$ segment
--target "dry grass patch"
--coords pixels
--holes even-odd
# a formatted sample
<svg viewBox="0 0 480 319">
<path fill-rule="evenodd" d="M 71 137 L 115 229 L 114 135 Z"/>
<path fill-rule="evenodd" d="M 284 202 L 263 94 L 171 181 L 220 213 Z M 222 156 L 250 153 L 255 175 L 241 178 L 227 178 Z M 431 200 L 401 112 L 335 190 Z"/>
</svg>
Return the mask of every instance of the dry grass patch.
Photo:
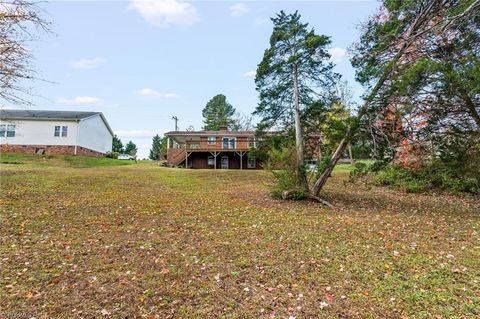
<svg viewBox="0 0 480 319">
<path fill-rule="evenodd" d="M 259 171 L 217 171 L 166 169 L 147 162 L 138 165 L 82 168 L 62 167 L 20 168 L 15 164 L 2 164 L 0 215 L 1 226 L 0 315 L 9 318 L 19 314 L 39 318 L 145 317 L 150 318 L 287 318 L 291 316 L 298 318 L 385 318 L 416 317 L 467 318 L 480 316 L 480 201 L 474 198 L 414 195 L 377 188 L 365 189 L 360 186 L 343 185 L 346 172 L 338 172 L 326 188 L 325 197 L 337 207 L 333 212 L 311 202 L 285 202 L 272 199 L 269 193 L 270 174 Z"/>
</svg>

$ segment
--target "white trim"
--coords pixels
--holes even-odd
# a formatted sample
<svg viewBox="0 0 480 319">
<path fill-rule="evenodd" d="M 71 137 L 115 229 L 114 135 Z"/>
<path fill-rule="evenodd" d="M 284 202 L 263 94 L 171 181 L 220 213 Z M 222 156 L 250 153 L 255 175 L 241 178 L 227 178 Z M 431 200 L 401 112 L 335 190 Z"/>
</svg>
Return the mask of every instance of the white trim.
<svg viewBox="0 0 480 319">
<path fill-rule="evenodd" d="M 222 137 L 222 149 L 237 149 L 237 137 L 231 137 L 226 136 Z M 235 140 L 235 147 L 233 148 L 230 147 L 230 140 L 233 139 Z M 224 139 L 228 139 L 228 147 L 226 148 L 224 148 L 224 144 L 223 141 Z"/>
<path fill-rule="evenodd" d="M 216 145 L 217 141 L 217 137 L 215 136 L 208 136 L 207 139 L 207 144 L 210 145 Z M 212 144 L 210 140 L 211 138 L 215 139 L 213 141 L 213 142 Z"/>
<path fill-rule="evenodd" d="M 76 130 L 75 146 L 74 151 L 74 155 L 77 155 L 78 138 L 79 136 L 80 126 L 78 123 Z"/>
<path fill-rule="evenodd" d="M 248 137 L 247 139 L 249 149 L 250 148 L 257 148 L 257 138 L 255 137 Z M 250 147 L 250 140 L 253 140 L 253 147 Z"/>
</svg>

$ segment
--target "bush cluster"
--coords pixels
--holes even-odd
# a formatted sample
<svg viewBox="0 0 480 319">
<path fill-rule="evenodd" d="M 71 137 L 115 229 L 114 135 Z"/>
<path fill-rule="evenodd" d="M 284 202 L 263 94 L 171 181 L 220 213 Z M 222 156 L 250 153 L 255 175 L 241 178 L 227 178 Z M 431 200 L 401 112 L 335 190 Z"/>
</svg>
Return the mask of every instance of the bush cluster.
<svg viewBox="0 0 480 319">
<path fill-rule="evenodd" d="M 295 200 L 302 200 L 308 197 L 307 191 L 297 185 L 295 158 L 295 147 L 290 145 L 278 148 L 273 148 L 268 151 L 268 159 L 264 166 L 267 169 L 271 171 L 274 177 L 275 181 L 272 191 L 272 197 L 282 199 L 285 192 L 289 192 L 289 198 Z M 305 166 L 302 170 L 302 173 L 305 173 Z"/>
<path fill-rule="evenodd" d="M 409 193 L 417 193 L 435 190 L 447 191 L 456 194 L 463 193 L 480 194 L 480 171 L 476 174 L 471 172 L 463 172 L 457 168 L 450 167 L 444 163 L 438 162 L 427 163 L 417 170 L 412 170 L 404 168 L 396 164 L 389 164 L 385 166 L 373 163 L 369 165 L 360 162 L 355 164 L 355 168 L 350 175 L 350 180 L 355 181 L 368 176 L 372 184 L 378 186 L 389 186 L 399 188 Z M 378 169 L 379 165 L 382 168 Z"/>
<path fill-rule="evenodd" d="M 107 158 L 117 159 L 119 155 L 119 153 L 114 151 L 110 152 L 107 152 L 105 155 L 106 159 Z"/>
</svg>

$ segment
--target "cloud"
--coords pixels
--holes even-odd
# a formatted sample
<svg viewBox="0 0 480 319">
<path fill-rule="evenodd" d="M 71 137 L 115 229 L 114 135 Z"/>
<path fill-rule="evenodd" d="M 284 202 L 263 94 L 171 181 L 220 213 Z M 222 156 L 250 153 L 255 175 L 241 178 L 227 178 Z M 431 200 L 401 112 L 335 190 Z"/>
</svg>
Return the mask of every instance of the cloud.
<svg viewBox="0 0 480 319">
<path fill-rule="evenodd" d="M 99 57 L 94 57 L 96 58 L 88 59 L 82 59 L 75 61 L 71 62 L 71 66 L 76 69 L 93 69 L 98 67 L 105 63 L 107 61 L 103 58 Z"/>
<path fill-rule="evenodd" d="M 256 71 L 255 70 L 251 70 L 246 72 L 242 75 L 245 77 L 254 77 L 256 75 Z"/>
<path fill-rule="evenodd" d="M 136 93 L 142 96 L 153 97 L 172 98 L 176 98 L 180 97 L 180 95 L 175 93 L 161 93 L 157 91 L 150 88 L 143 88 L 141 89 L 136 91 Z"/>
<path fill-rule="evenodd" d="M 87 96 L 79 96 L 72 99 L 61 98 L 57 100 L 57 103 L 67 105 L 94 105 L 98 106 L 103 105 L 103 101 L 99 98 Z"/>
<path fill-rule="evenodd" d="M 151 138 L 157 134 L 162 135 L 163 135 L 164 131 L 161 132 L 148 130 L 120 130 L 115 132 L 116 135 L 121 138 Z"/>
<path fill-rule="evenodd" d="M 335 47 L 328 50 L 331 56 L 331 60 L 336 63 L 344 62 L 343 61 L 345 57 L 346 57 L 347 53 L 346 49 L 342 48 Z"/>
<path fill-rule="evenodd" d="M 249 12 L 249 9 L 245 4 L 241 3 L 237 3 L 235 4 L 234 4 L 229 7 L 230 13 L 231 16 L 235 17 L 239 17 Z"/>
<path fill-rule="evenodd" d="M 189 26 L 200 20 L 196 8 L 192 5 L 179 0 L 132 0 L 130 4 L 129 9 L 135 10 L 149 23 L 156 26 L 161 26 L 178 25 Z"/>
</svg>

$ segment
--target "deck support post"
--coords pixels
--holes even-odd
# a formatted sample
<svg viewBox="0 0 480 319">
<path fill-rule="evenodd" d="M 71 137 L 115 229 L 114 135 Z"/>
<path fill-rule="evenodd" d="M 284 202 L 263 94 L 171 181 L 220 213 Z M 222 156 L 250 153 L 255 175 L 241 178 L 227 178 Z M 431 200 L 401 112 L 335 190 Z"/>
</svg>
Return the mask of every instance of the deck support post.
<svg viewBox="0 0 480 319">
<path fill-rule="evenodd" d="M 216 171 L 217 167 L 217 160 L 218 152 L 216 151 L 211 152 L 210 153 L 214 158 L 214 168 Z"/>
<path fill-rule="evenodd" d="M 186 151 L 185 164 L 186 166 L 184 167 L 188 168 L 188 157 L 193 153 L 191 152 Z"/>
<path fill-rule="evenodd" d="M 238 154 L 240 158 L 240 170 L 243 170 L 243 156 L 244 156 L 246 152 L 244 151 L 239 151 L 235 153 Z"/>
</svg>

